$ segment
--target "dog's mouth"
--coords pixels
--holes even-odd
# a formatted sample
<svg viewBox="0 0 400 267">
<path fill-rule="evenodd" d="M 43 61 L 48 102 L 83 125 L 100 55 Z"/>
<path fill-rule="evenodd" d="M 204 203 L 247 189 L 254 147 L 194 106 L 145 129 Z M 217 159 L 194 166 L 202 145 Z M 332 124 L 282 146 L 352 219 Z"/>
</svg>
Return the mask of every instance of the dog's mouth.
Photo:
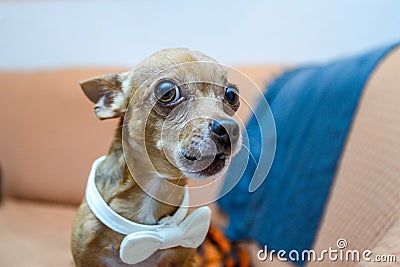
<svg viewBox="0 0 400 267">
<path fill-rule="evenodd" d="M 215 155 L 214 159 L 211 164 L 204 169 L 199 172 L 198 173 L 202 176 L 206 176 L 206 177 L 215 175 L 216 174 L 222 171 L 222 170 L 225 166 L 225 160 L 226 158 L 224 153 L 220 153 Z"/>
<path fill-rule="evenodd" d="M 210 158 L 211 156 L 206 157 L 202 158 L 191 155 L 186 153 L 182 153 L 182 154 L 187 160 L 192 161 L 194 165 L 198 165 L 196 163 L 201 161 L 208 162 L 208 166 L 202 166 L 204 167 L 199 170 L 190 172 L 191 174 L 195 174 L 196 176 L 209 177 L 213 176 L 219 173 L 223 170 L 226 165 L 226 159 L 230 156 L 224 152 L 220 152 L 213 156 L 213 159 Z"/>
</svg>

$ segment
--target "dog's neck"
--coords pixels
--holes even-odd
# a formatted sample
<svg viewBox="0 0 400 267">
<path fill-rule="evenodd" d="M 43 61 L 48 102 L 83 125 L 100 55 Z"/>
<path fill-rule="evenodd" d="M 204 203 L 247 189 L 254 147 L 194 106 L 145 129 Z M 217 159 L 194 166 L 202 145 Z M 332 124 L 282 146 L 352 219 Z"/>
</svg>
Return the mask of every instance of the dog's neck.
<svg viewBox="0 0 400 267">
<path fill-rule="evenodd" d="M 122 146 L 122 120 L 120 122 L 113 141 L 106 159 L 100 164 L 96 172 L 96 184 L 100 193 L 111 208 L 122 216 L 137 223 L 148 224 L 156 224 L 163 216 L 172 215 L 179 207 L 166 204 L 159 201 L 150 196 L 135 182 L 126 164 Z M 159 177 L 149 172 L 142 171 L 140 175 L 145 175 L 146 184 L 144 185 L 148 193 L 159 198 L 167 197 L 174 198 L 173 203 L 181 203 L 183 198 L 184 190 L 176 190 L 172 191 L 165 187 L 165 182 Z M 179 185 L 187 184 L 185 179 L 179 181 Z"/>
</svg>

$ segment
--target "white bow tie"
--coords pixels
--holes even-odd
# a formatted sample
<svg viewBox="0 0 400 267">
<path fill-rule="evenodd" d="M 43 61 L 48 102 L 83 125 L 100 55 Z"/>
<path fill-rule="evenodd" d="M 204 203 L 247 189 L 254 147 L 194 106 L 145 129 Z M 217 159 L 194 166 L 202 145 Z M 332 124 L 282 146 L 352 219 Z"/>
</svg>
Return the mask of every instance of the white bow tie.
<svg viewBox="0 0 400 267">
<path fill-rule="evenodd" d="M 97 159 L 93 164 L 88 180 L 86 190 L 86 200 L 90 209 L 101 222 L 111 229 L 121 234 L 126 235 L 121 244 L 120 251 L 120 257 L 123 262 L 129 264 L 134 264 L 142 261 L 146 259 L 159 249 L 165 249 L 178 246 L 194 248 L 198 247 L 204 240 L 209 228 L 211 217 L 211 210 L 207 206 L 199 208 L 187 216 L 189 200 L 189 194 L 186 186 L 185 191 L 181 205 L 173 215 L 162 218 L 157 225 L 146 225 L 133 222 L 121 216 L 112 210 L 103 199 L 97 189 L 95 182 L 95 172 L 98 164 L 106 158 L 104 156 Z"/>
</svg>

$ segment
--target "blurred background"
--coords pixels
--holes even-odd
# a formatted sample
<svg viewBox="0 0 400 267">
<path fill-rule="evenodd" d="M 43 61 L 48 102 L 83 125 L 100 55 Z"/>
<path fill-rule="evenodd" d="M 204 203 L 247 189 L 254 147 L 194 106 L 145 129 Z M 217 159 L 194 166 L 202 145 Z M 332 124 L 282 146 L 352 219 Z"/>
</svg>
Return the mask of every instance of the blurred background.
<svg viewBox="0 0 400 267">
<path fill-rule="evenodd" d="M 395 48 L 395 43 L 400 41 L 400 0 L 258 0 L 236 1 L 221 0 L 183 1 L 128 1 L 28 0 L 0 1 L 0 193 L 3 197 L 0 207 L 0 267 L 27 266 L 31 267 L 72 266 L 70 243 L 72 223 L 78 206 L 84 196 L 86 181 L 93 160 L 107 152 L 115 130 L 116 120 L 99 121 L 94 114 L 93 105 L 82 92 L 77 81 L 113 72 L 124 72 L 156 50 L 174 47 L 187 47 L 201 51 L 221 62 L 235 67 L 248 76 L 232 75 L 229 79 L 242 87 L 241 96 L 254 108 L 261 96 L 259 89 L 274 88 L 277 98 L 268 99 L 275 119 L 278 139 L 272 174 L 254 194 L 247 191 L 248 184 L 239 184 L 220 205 L 227 213 L 220 212 L 217 205 L 213 205 L 213 223 L 220 235 L 232 240 L 252 239 L 258 242 L 249 245 L 249 254 L 256 266 L 289 266 L 293 264 L 265 265 L 256 259 L 257 251 L 263 245 L 278 249 L 311 248 L 322 250 L 335 245 L 339 237 L 348 239 L 350 249 L 371 249 L 382 254 L 396 254 L 400 260 L 400 194 L 400 115 L 400 48 Z M 237 114 L 246 122 L 253 115 L 243 103 Z M 222 266 L 231 255 L 218 255 L 216 266 Z M 339 266 L 354 266 L 354 264 L 341 262 Z M 273 78 L 285 76 L 277 84 Z"/>
<path fill-rule="evenodd" d="M 0 1 L 0 70 L 25 70 L 67 67 L 129 67 L 155 51 L 170 47 L 188 47 L 199 50 L 226 64 L 297 63 L 316 61 L 323 61 L 344 56 L 396 40 L 400 39 L 400 2 L 396 0 L 340 0 L 330 1 L 302 0 L 298 1 L 284 0 L 215 1 L 209 0 L 188 2 L 184 1 L 164 1 L 160 0 L 148 1 L 60 1 L 27 0 L 23 1 Z"/>
</svg>

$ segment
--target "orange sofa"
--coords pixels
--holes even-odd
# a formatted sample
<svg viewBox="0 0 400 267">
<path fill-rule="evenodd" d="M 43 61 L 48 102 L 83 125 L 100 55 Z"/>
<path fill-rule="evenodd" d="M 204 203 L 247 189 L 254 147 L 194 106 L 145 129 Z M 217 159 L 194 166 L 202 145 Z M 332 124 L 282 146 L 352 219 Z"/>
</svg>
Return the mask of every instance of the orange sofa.
<svg viewBox="0 0 400 267">
<path fill-rule="evenodd" d="M 0 162 L 2 173 L 3 200 L 0 206 L 0 267 L 27 266 L 73 266 L 70 251 L 70 238 L 72 222 L 77 206 L 83 198 L 86 181 L 92 161 L 108 151 L 116 120 L 98 121 L 94 114 L 92 104 L 81 91 L 77 81 L 110 72 L 119 72 L 124 70 L 90 69 L 76 69 L 18 73 L 0 73 L 0 98 L 2 102 L 0 142 Z M 400 49 L 396 49 L 379 65 L 370 78 L 351 130 L 332 191 L 314 247 L 318 251 L 334 245 L 338 237 L 345 237 L 352 249 L 370 249 L 376 252 L 396 255 L 400 263 L 400 53 Z M 285 68 L 281 66 L 242 66 L 237 68 L 248 76 L 261 88 Z M 259 262 L 256 257 L 258 247 L 254 245 L 248 245 L 256 266 L 287 266 L 291 264 L 278 262 Z M 241 95 L 252 104 L 257 102 L 257 92 L 242 90 Z M 249 117 L 249 111 L 244 108 L 240 115 L 245 118 Z M 351 265 L 355 263 L 345 263 L 340 266 Z M 369 264 L 360 261 L 359 265 Z"/>
</svg>

